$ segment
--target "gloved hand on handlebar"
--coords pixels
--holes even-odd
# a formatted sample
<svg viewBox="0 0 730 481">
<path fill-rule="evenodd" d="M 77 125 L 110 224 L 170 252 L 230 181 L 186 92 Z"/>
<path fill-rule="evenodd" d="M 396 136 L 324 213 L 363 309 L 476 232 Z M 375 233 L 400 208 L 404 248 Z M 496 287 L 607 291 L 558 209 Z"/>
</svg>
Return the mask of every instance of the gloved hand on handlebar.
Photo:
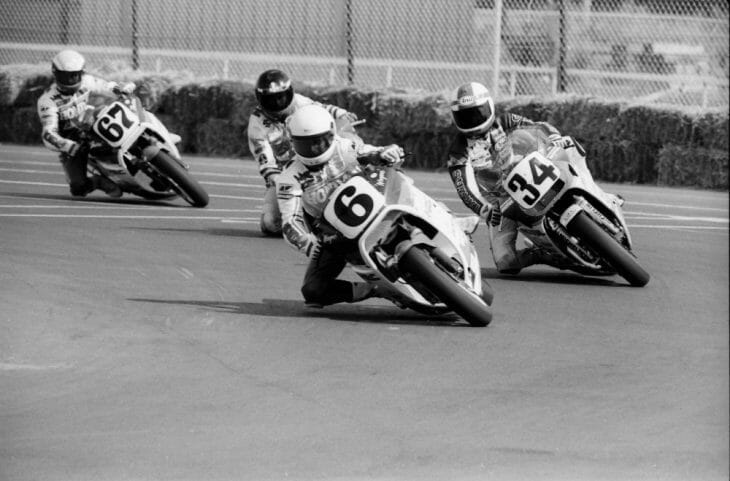
<svg viewBox="0 0 730 481">
<path fill-rule="evenodd" d="M 330 248 L 336 245 L 344 239 L 339 234 L 323 234 L 318 237 L 314 234 L 310 234 L 310 241 L 305 250 L 305 254 L 311 259 L 314 260 L 318 258 L 323 248 Z"/>
<path fill-rule="evenodd" d="M 86 156 L 89 152 L 90 147 L 87 142 L 77 142 L 72 145 L 67 154 L 71 157 L 82 157 Z"/>
<path fill-rule="evenodd" d="M 494 226 L 498 226 L 501 222 L 502 215 L 500 205 L 487 203 L 482 208 L 480 212 L 480 216 L 484 218 L 487 224 Z"/>
<path fill-rule="evenodd" d="M 567 149 L 573 147 L 575 147 L 577 151 L 581 156 L 585 156 L 586 152 L 580 143 L 575 140 L 572 136 L 561 136 L 557 134 L 553 134 L 548 137 L 548 139 L 551 145 L 557 146 L 563 149 Z"/>
<path fill-rule="evenodd" d="M 553 134 L 548 137 L 548 140 L 552 145 L 557 146 L 562 148 L 566 148 L 571 145 L 571 138 L 568 136 L 562 136 L 558 134 Z"/>
<path fill-rule="evenodd" d="M 135 90 L 136 86 L 133 82 L 128 82 L 121 85 L 118 84 L 113 87 L 112 90 L 115 95 L 126 95 L 128 96 L 133 94 Z"/>
<path fill-rule="evenodd" d="M 338 117 L 338 120 L 342 120 L 348 123 L 348 124 L 352 124 L 358 120 L 358 116 L 354 113 L 348 111 Z"/>
<path fill-rule="evenodd" d="M 386 166 L 391 166 L 395 164 L 400 161 L 405 154 L 402 148 L 396 144 L 393 144 L 383 147 L 379 154 L 380 158 Z"/>
<path fill-rule="evenodd" d="M 308 236 L 309 240 L 300 250 L 309 258 L 313 260 L 318 259 L 320 252 L 322 246 L 318 239 L 315 235 L 310 233 Z"/>
</svg>

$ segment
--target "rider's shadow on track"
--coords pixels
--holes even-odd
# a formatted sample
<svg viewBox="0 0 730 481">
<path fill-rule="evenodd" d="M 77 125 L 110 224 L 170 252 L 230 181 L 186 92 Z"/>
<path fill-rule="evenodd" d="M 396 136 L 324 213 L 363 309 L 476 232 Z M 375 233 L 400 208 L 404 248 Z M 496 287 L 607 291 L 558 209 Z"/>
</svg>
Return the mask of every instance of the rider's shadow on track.
<svg viewBox="0 0 730 481">
<path fill-rule="evenodd" d="M 488 279 L 523 282 L 537 282 L 549 284 L 565 284 L 603 286 L 630 287 L 626 284 L 618 283 L 607 277 L 592 277 L 569 271 L 563 271 L 545 267 L 545 269 L 536 268 L 538 269 L 529 268 L 516 275 L 501 274 L 494 268 L 481 268 L 482 277 Z"/>
<path fill-rule="evenodd" d="M 216 236 L 235 237 L 258 238 L 264 240 L 270 239 L 269 237 L 265 237 L 258 228 L 254 229 L 230 228 L 210 227 L 192 228 L 188 229 L 182 228 L 171 228 L 149 227 L 134 227 L 135 230 L 146 230 L 164 232 L 177 232 L 203 234 Z"/>
<path fill-rule="evenodd" d="M 91 194 L 85 197 L 76 197 L 66 194 L 45 194 L 23 193 L 6 193 L 2 195 L 20 198 L 28 198 L 52 200 L 58 200 L 83 203 L 102 203 L 128 205 L 148 205 L 170 207 L 179 207 L 184 208 L 190 206 L 177 198 L 166 200 L 150 200 L 131 196 L 127 197 L 115 198 L 108 197 L 103 194 Z"/>
<path fill-rule="evenodd" d="M 193 306 L 225 313 L 284 318 L 319 318 L 340 321 L 359 322 L 381 324 L 466 327 L 470 326 L 454 314 L 448 314 L 441 316 L 427 316 L 408 310 L 403 310 L 391 305 L 347 304 L 337 304 L 322 309 L 306 308 L 301 300 L 263 299 L 261 303 L 251 302 L 237 302 L 194 300 L 172 300 L 141 298 L 129 298 L 128 301 L 164 304 Z"/>
</svg>

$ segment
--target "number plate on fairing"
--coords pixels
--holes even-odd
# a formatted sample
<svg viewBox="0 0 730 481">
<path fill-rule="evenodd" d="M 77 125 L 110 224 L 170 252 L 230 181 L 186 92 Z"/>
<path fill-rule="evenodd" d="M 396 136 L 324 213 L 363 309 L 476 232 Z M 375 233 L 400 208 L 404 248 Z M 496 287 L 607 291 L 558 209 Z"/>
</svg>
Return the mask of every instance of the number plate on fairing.
<svg viewBox="0 0 730 481">
<path fill-rule="evenodd" d="M 504 188 L 523 210 L 532 210 L 542 198 L 551 191 L 554 185 L 560 181 L 560 171 L 548 158 L 538 152 L 532 152 L 519 161 L 503 181 Z"/>
<path fill-rule="evenodd" d="M 120 102 L 114 102 L 101 112 L 93 126 L 94 132 L 112 147 L 116 148 L 120 147 L 129 136 L 132 135 L 135 129 L 140 122 L 138 116 L 124 104 Z"/>
<path fill-rule="evenodd" d="M 331 194 L 330 199 L 324 210 L 324 218 L 347 239 L 355 239 L 360 235 L 378 213 L 385 203 L 383 195 L 372 185 L 362 177 L 356 175 L 340 186 Z"/>
</svg>

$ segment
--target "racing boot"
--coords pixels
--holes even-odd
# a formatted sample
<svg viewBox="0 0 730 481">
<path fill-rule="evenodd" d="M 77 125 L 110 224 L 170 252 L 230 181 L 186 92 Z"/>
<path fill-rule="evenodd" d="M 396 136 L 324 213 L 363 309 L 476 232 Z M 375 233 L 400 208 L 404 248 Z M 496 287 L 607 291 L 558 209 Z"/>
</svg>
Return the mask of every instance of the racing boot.
<svg viewBox="0 0 730 481">
<path fill-rule="evenodd" d="M 543 264 L 562 270 L 571 268 L 572 264 L 562 256 L 546 248 L 535 246 L 534 245 L 518 251 L 518 255 L 519 261 L 523 268 L 537 264 Z"/>
<path fill-rule="evenodd" d="M 470 236 L 475 232 L 478 227 L 480 221 L 480 217 L 476 215 L 472 215 L 465 217 L 456 217 L 456 223 L 464 233 Z"/>
<path fill-rule="evenodd" d="M 380 292 L 376 285 L 371 284 L 364 282 L 352 282 L 352 300 L 347 302 L 353 303 L 362 301 L 373 297 L 384 298 L 384 296 Z M 305 307 L 313 309 L 322 309 L 324 305 L 317 302 L 305 301 Z"/>
<path fill-rule="evenodd" d="M 150 187 L 157 192 L 165 192 L 171 189 L 170 184 L 158 179 L 153 179 L 150 183 Z"/>
<path fill-rule="evenodd" d="M 384 298 L 384 296 L 379 290 L 377 286 L 369 283 L 361 282 L 352 282 L 352 289 L 353 293 L 351 302 L 359 302 L 373 297 L 380 298 Z"/>
<path fill-rule="evenodd" d="M 113 198 L 117 198 L 121 197 L 123 193 L 120 187 L 116 184 L 107 178 L 100 175 L 94 175 L 91 179 L 94 189 L 99 189 L 104 191 L 108 195 Z"/>
</svg>

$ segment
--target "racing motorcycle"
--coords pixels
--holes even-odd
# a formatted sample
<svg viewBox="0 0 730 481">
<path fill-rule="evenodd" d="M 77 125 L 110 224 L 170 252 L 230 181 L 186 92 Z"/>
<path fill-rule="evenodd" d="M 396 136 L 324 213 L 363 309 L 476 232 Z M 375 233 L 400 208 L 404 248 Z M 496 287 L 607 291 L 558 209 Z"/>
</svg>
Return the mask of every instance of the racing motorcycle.
<svg viewBox="0 0 730 481">
<path fill-rule="evenodd" d="M 529 242 L 545 250 L 555 261 L 555 265 L 587 275 L 602 276 L 620 275 L 633 286 L 641 287 L 648 283 L 650 276 L 639 264 L 632 250 L 632 240 L 621 208 L 622 200 L 606 193 L 596 184 L 586 166 L 582 147 L 570 137 L 563 137 L 563 146 L 552 145 L 544 131 L 538 127 L 518 129 L 508 135 L 513 152 L 502 179 L 502 186 L 509 196 L 500 206 L 502 215 L 518 220 L 518 230 Z"/>
<path fill-rule="evenodd" d="M 383 296 L 398 306 L 429 315 L 439 315 L 453 311 L 473 326 L 486 326 L 491 320 L 492 289 L 482 278 L 477 253 L 472 241 L 445 206 L 430 197 L 415 186 L 412 180 L 395 166 L 385 167 L 369 166 L 336 188 L 324 208 L 323 219 L 352 247 L 347 254 L 348 266 L 365 281 L 377 285 Z"/>
<path fill-rule="evenodd" d="M 133 95 L 121 94 L 116 97 L 98 95 L 90 99 L 87 109 L 81 116 L 79 127 L 89 147 L 88 169 L 90 174 L 97 174 L 107 178 L 119 186 L 123 192 L 131 193 L 150 200 L 163 200 L 179 196 L 194 207 L 206 207 L 209 201 L 209 195 L 190 174 L 188 165 L 183 161 L 175 144 L 180 141 L 179 137 L 171 133 L 154 114 L 144 109 L 139 98 Z"/>
</svg>

